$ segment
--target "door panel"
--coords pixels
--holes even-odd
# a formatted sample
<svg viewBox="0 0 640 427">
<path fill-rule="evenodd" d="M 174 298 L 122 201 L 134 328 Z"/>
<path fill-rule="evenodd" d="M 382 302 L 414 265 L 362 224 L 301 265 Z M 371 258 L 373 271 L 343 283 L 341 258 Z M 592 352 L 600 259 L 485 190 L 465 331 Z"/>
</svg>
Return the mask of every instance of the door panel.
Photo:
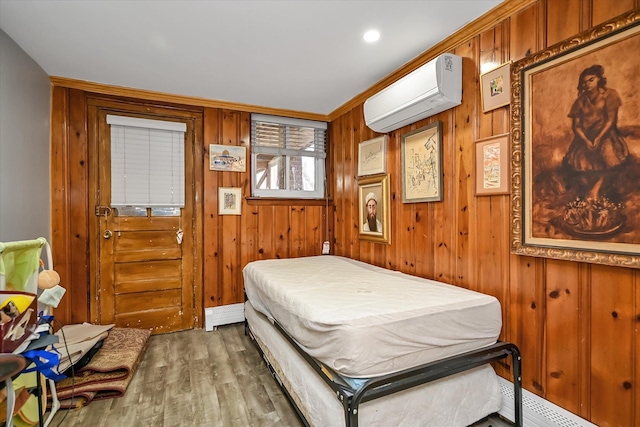
<svg viewBox="0 0 640 427">
<path fill-rule="evenodd" d="M 194 328 L 194 295 L 193 182 L 194 125 L 192 120 L 172 117 L 169 110 L 166 116 L 150 115 L 134 112 L 115 111 L 105 108 L 96 108 L 95 115 L 97 123 L 95 134 L 97 150 L 96 179 L 96 205 L 106 208 L 97 210 L 96 225 L 98 254 L 96 264 L 98 271 L 96 276 L 99 304 L 98 317 L 101 324 L 114 323 L 120 327 L 149 328 L 154 334 Z M 113 114 L 158 120 L 180 121 L 187 124 L 185 135 L 185 206 L 181 208 L 153 208 L 142 206 L 119 208 L 111 206 L 111 143 L 110 128 L 106 121 L 107 114 Z M 181 240 L 177 237 L 180 231 Z"/>
<path fill-rule="evenodd" d="M 163 290 L 149 293 L 145 292 L 121 293 L 116 296 L 116 311 L 119 313 L 134 313 L 157 309 L 157 307 L 172 308 L 179 308 L 181 304 L 181 297 L 180 288 L 175 289 Z"/>
<path fill-rule="evenodd" d="M 113 322 L 117 325 L 128 325 L 123 327 L 128 327 L 144 329 L 150 329 L 155 334 L 184 330 L 183 323 L 183 315 L 180 310 L 172 307 L 167 308 L 158 308 L 144 312 L 144 316 L 141 316 L 139 312 L 126 313 L 115 315 Z"/>
</svg>

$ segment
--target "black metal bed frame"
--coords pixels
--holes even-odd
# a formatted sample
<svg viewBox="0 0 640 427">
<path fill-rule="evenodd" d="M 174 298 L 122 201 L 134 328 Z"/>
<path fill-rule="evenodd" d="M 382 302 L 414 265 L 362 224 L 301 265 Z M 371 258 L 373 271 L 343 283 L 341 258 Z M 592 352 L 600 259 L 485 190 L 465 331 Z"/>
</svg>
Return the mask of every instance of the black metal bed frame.
<svg viewBox="0 0 640 427">
<path fill-rule="evenodd" d="M 358 427 L 359 404 L 458 373 L 489 363 L 501 360 L 509 356 L 512 356 L 512 368 L 514 379 L 514 398 L 515 426 L 523 427 L 521 369 L 521 359 L 520 352 L 515 344 L 499 341 L 492 345 L 407 369 L 395 373 L 369 379 L 356 389 L 346 384 L 337 383 L 325 372 L 326 368 L 300 348 L 296 341 L 286 332 L 276 320 L 272 322 L 276 328 L 331 388 L 342 405 L 345 417 L 346 427 Z M 272 375 L 277 381 L 295 410 L 298 416 L 305 426 L 309 427 L 308 423 L 290 394 L 265 356 L 249 327 L 249 323 L 245 319 L 245 334 L 249 335 L 265 361 Z"/>
</svg>

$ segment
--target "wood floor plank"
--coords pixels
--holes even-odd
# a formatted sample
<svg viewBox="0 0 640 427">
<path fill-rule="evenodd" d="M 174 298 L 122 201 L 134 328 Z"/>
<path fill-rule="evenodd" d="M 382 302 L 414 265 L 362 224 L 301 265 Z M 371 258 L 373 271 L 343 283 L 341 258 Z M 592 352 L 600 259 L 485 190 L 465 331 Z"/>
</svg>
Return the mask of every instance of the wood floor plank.
<svg viewBox="0 0 640 427">
<path fill-rule="evenodd" d="M 213 427 L 298 427 L 302 425 L 282 391 L 267 369 L 260 355 L 244 332 L 242 323 L 220 327 L 213 331 L 195 330 L 151 336 L 137 369 L 124 397 L 117 399 L 95 401 L 85 407 L 75 410 L 60 410 L 50 425 L 54 427 L 111 427 L 115 426 L 166 427 L 202 426 Z M 495 415 L 477 423 L 473 427 L 505 427 L 511 425 Z"/>
<path fill-rule="evenodd" d="M 221 409 L 221 414 L 224 426 L 247 426 L 252 425 L 250 421 L 249 416 L 241 390 L 237 382 L 233 381 L 216 385 L 215 388 L 217 392 Z"/>
</svg>

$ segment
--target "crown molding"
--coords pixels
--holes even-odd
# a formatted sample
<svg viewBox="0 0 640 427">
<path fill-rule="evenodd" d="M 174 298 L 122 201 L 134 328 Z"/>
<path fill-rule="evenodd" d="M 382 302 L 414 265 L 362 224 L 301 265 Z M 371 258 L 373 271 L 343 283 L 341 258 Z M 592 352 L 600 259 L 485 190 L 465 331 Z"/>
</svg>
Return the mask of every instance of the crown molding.
<svg viewBox="0 0 640 427">
<path fill-rule="evenodd" d="M 171 94 L 160 92 L 118 86 L 68 78 L 55 76 L 50 76 L 50 82 L 54 86 L 76 89 L 99 94 L 125 97 L 193 106 L 224 109 L 254 113 L 258 113 L 288 117 L 328 122 L 330 117 L 328 115 L 282 109 L 229 102 L 189 96 Z"/>
</svg>

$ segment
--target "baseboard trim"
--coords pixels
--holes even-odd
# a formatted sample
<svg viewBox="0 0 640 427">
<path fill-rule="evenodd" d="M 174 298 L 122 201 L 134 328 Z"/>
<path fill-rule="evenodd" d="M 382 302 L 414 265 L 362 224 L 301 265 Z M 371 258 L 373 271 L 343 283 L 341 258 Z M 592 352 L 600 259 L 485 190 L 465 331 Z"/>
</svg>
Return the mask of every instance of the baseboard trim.
<svg viewBox="0 0 640 427">
<path fill-rule="evenodd" d="M 522 394 L 523 418 L 524 425 L 528 427 L 597 427 L 596 425 L 530 392 L 523 389 Z M 500 415 L 514 423 L 514 389 L 513 383 L 502 378 L 499 378 L 502 397 L 502 408 L 499 412 Z"/>
<path fill-rule="evenodd" d="M 207 308 L 205 310 L 205 331 L 212 331 L 215 327 L 223 325 L 242 322 L 245 320 L 244 313 L 244 303 L 240 303 L 236 304 L 233 304 Z"/>
</svg>

